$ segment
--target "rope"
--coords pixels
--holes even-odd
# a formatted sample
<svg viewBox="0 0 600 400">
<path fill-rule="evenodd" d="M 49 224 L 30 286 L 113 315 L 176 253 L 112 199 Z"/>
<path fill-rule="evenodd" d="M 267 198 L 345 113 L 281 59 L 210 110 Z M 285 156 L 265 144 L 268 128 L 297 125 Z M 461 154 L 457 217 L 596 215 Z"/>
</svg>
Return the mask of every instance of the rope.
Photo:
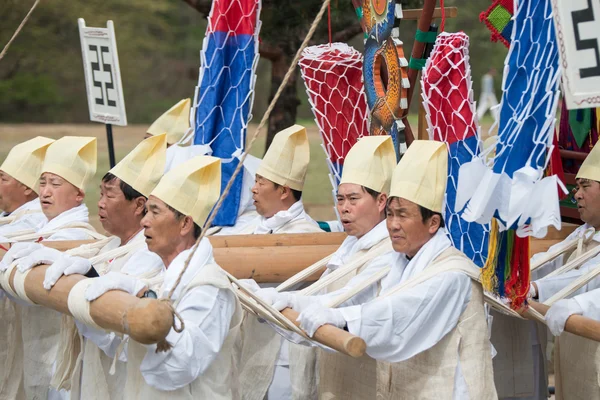
<svg viewBox="0 0 600 400">
<path fill-rule="evenodd" d="M 331 0 L 325 0 L 320 10 L 312 24 L 305 38 L 292 61 L 288 70 L 283 80 L 264 115 L 255 131 L 253 136 L 245 151 L 241 156 L 239 162 L 230 179 L 203 228 L 200 236 L 197 240 L 185 262 L 184 267 L 180 273 L 175 283 L 168 294 L 167 299 L 171 299 L 174 292 L 180 283 L 183 275 L 187 270 L 192 259 L 200 243 L 204 238 L 208 227 L 210 227 L 229 192 L 236 178 L 243 166 L 244 161 L 252 148 L 261 130 L 267 122 L 270 115 L 296 67 L 303 51 L 309 43 L 317 27 L 329 5 Z"/>
<path fill-rule="evenodd" d="M 16 38 L 30 17 L 33 11 L 37 6 L 40 1 L 41 0 L 36 0 L 35 2 L 28 13 L 23 20 L 13 35 L 0 54 L 0 60 L 3 58 L 7 51 L 9 47 Z"/>
</svg>

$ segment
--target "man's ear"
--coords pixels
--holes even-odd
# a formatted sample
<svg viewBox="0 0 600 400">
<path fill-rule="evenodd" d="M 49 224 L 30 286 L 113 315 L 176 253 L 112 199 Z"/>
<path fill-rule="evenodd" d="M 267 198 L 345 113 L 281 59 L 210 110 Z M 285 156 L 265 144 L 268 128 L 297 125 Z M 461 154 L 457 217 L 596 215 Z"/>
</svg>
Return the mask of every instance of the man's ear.
<svg viewBox="0 0 600 400">
<path fill-rule="evenodd" d="M 180 232 L 181 236 L 187 236 L 191 231 L 193 234 L 194 226 L 194 222 L 191 216 L 185 216 L 185 217 L 181 219 L 181 227 Z"/>
<path fill-rule="evenodd" d="M 139 216 L 143 216 L 146 204 L 147 198 L 141 196 L 136 198 L 133 201 L 135 205 L 134 215 Z"/>
<path fill-rule="evenodd" d="M 280 198 L 282 201 L 287 199 L 288 197 L 292 195 L 291 189 L 289 187 L 285 186 L 280 186 L 279 189 L 281 189 L 281 193 Z"/>
<path fill-rule="evenodd" d="M 441 225 L 441 218 L 439 214 L 435 214 L 429 219 L 428 228 L 430 234 L 435 234 L 439 229 Z"/>
<path fill-rule="evenodd" d="M 387 205 L 388 196 L 384 193 L 380 193 L 376 199 L 378 210 L 380 213 L 384 213 Z"/>
<path fill-rule="evenodd" d="M 76 201 L 81 204 L 82 204 L 85 198 L 85 194 L 84 191 L 78 188 L 76 188 L 77 190 Z"/>
<path fill-rule="evenodd" d="M 23 185 L 24 189 L 24 195 L 27 197 L 34 195 L 38 196 L 37 195 L 32 189 L 25 185 Z"/>
</svg>

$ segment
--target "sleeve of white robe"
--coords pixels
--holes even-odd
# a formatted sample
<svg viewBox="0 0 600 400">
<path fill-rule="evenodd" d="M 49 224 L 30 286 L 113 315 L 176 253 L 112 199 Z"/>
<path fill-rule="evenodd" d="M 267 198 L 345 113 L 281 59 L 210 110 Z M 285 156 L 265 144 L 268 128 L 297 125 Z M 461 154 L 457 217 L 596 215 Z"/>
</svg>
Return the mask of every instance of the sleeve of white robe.
<svg viewBox="0 0 600 400">
<path fill-rule="evenodd" d="M 2 225 L 0 227 L 0 236 L 3 236 L 5 234 L 31 229 L 35 229 L 45 218 L 42 214 L 41 216 L 33 215 L 32 216 L 26 215 L 8 224 Z"/>
<path fill-rule="evenodd" d="M 589 318 L 600 321 L 600 288 L 592 291 L 579 295 L 573 298 L 579 305 L 583 311 L 583 316 Z"/>
<path fill-rule="evenodd" d="M 587 274 L 591 270 L 600 267 L 600 256 L 596 256 L 582 265 L 579 269 L 573 270 L 565 273 L 550 277 L 546 277 L 536 281 L 538 296 L 540 302 L 544 302 L 574 281 L 583 275 Z M 585 293 L 600 287 L 600 277 L 596 277 L 574 293 L 575 294 Z"/>
<path fill-rule="evenodd" d="M 471 279 L 463 273 L 453 271 L 444 273 L 421 284 L 384 299 L 377 299 L 367 304 L 340 309 L 347 321 L 349 332 L 364 339 L 367 345 L 367 354 L 373 358 L 390 362 L 401 362 L 434 346 L 448 333 L 455 328 L 460 316 L 466 308 L 471 298 Z"/>
<path fill-rule="evenodd" d="M 184 320 L 185 328 L 181 333 L 177 333 L 172 329 L 166 339 L 173 346 L 171 350 L 167 352 L 156 353 L 156 345 L 150 345 L 140 367 L 143 376 L 147 384 L 159 390 L 176 390 L 189 384 L 199 377 L 212 363 L 221 349 L 229 330 L 231 319 L 235 310 L 235 296 L 232 292 L 204 284 L 185 295 L 177 307 L 178 312 Z"/>
</svg>

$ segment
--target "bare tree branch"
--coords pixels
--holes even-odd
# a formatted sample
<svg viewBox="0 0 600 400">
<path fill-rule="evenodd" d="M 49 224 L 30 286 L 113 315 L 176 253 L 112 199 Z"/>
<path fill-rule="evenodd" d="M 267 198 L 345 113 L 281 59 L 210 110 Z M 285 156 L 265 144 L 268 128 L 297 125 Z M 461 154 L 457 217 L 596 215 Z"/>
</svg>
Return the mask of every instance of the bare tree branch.
<svg viewBox="0 0 600 400">
<path fill-rule="evenodd" d="M 357 35 L 363 32 L 361 25 L 357 22 L 357 23 L 353 24 L 342 30 L 335 33 L 332 38 L 333 42 L 346 42 L 353 38 Z"/>
<path fill-rule="evenodd" d="M 211 7 L 212 3 L 212 0 L 184 0 L 185 4 L 186 3 L 199 12 L 205 17 L 207 17 L 210 12 Z"/>
</svg>

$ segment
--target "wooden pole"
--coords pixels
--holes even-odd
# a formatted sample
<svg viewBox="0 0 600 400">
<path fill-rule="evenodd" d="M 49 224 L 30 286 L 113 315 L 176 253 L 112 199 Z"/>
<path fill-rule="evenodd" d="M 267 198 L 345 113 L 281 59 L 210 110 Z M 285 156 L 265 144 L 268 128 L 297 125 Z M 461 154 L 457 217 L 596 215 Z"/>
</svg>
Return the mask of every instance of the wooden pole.
<svg viewBox="0 0 600 400">
<path fill-rule="evenodd" d="M 282 246 L 304 246 L 335 245 L 339 246 L 347 236 L 345 233 L 332 233 L 325 232 L 321 233 L 289 234 L 253 235 L 209 236 L 208 238 L 214 248 L 233 247 L 259 247 Z"/>
<path fill-rule="evenodd" d="M 571 315 L 567 320 L 565 324 L 565 331 L 594 341 L 600 342 L 600 322 L 580 315 Z M 533 301 L 529 301 L 529 306 L 543 315 L 545 315 L 550 307 L 544 304 Z M 526 310 L 521 314 L 528 319 L 533 319 L 529 314 L 528 310 Z"/>
<path fill-rule="evenodd" d="M 253 279 L 258 282 L 282 282 L 298 273 L 307 267 L 336 251 L 339 246 L 335 245 L 325 245 L 321 246 L 293 246 L 271 247 L 225 248 L 214 249 L 215 261 L 225 270 L 238 279 Z M 324 272 L 320 270 L 307 279 L 307 281 L 314 281 Z"/>
<path fill-rule="evenodd" d="M 366 342 L 361 338 L 353 335 L 348 332 L 331 325 L 326 324 L 318 328 L 315 332 L 313 339 L 333 349 L 356 358 L 362 357 L 365 353 L 366 349 Z M 299 327 L 301 326 L 297 320 L 299 313 L 293 309 L 287 308 L 281 311 L 283 315 Z"/>
<path fill-rule="evenodd" d="M 267 283 L 282 282 L 317 261 L 335 252 L 345 237 L 345 234 L 333 233 L 317 233 L 314 234 L 256 235 L 227 236 L 210 238 L 211 242 L 215 244 L 214 251 L 215 259 L 220 266 L 238 279 L 252 278 L 261 283 Z M 545 251 L 551 246 L 563 240 L 572 229 L 564 231 L 558 231 L 550 235 L 553 239 L 531 239 L 530 254 L 534 254 Z M 65 251 L 94 241 L 43 241 L 44 246 L 55 248 L 61 251 Z M 306 283 L 315 281 L 322 273 L 322 269 L 306 279 Z M 0 259 L 6 251 L 0 249 Z M 10 244 L 3 245 L 9 249 Z"/>
<path fill-rule="evenodd" d="M 90 314 L 93 320 L 100 326 L 105 329 L 129 335 L 134 340 L 143 344 L 149 344 L 156 343 L 165 338 L 169 332 L 173 323 L 173 315 L 169 306 L 160 300 L 138 298 L 122 291 L 112 290 L 90 303 Z M 81 275 L 74 275 L 64 276 L 59 279 L 51 290 L 43 289 L 43 282 L 48 265 L 41 265 L 30 270 L 25 280 L 25 290 L 28 298 L 37 304 L 55 310 L 64 314 L 71 315 L 68 306 L 68 297 L 71 290 L 78 282 L 86 278 Z M 17 270 L 14 270 L 9 280 L 10 285 L 14 289 L 14 276 Z"/>
</svg>

